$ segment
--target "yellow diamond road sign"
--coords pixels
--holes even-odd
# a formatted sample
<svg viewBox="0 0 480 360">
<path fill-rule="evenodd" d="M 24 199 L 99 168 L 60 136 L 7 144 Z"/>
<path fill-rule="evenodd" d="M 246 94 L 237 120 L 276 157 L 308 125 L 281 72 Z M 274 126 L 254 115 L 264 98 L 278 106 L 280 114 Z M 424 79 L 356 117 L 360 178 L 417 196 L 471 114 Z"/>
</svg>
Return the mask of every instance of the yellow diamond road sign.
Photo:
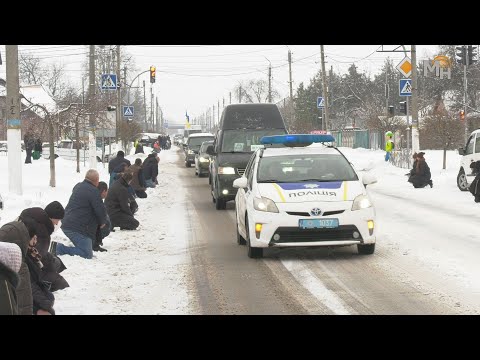
<svg viewBox="0 0 480 360">
<path fill-rule="evenodd" d="M 408 78 L 411 74 L 412 66 L 411 61 L 409 57 L 405 57 L 397 66 L 397 70 L 401 72 L 403 75 L 404 76 Z"/>
</svg>

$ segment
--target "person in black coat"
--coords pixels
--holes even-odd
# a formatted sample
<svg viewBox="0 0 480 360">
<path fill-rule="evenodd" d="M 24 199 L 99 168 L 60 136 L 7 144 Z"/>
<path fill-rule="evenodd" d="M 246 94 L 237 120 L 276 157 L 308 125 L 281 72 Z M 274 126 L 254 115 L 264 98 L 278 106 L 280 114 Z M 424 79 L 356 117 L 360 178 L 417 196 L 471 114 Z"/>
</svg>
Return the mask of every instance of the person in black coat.
<svg viewBox="0 0 480 360">
<path fill-rule="evenodd" d="M 26 261 L 28 245 L 31 238 L 30 234 L 35 234 L 36 228 L 34 223 L 27 219 L 23 221 L 14 221 L 3 225 L 0 229 L 0 242 L 13 243 L 20 247 L 22 254 L 22 262 L 18 273 L 20 281 L 16 289 L 17 302 L 19 315 L 33 315 L 32 298 L 32 291 L 29 270 Z"/>
<path fill-rule="evenodd" d="M 111 222 L 107 212 L 106 226 L 102 227 L 98 226 L 95 240 L 93 244 L 93 251 L 107 252 L 107 249 L 101 247 L 103 244 L 103 239 L 109 235 L 111 231 Z M 104 200 L 108 194 L 108 187 L 105 182 L 101 181 L 97 187 L 99 190 L 102 200 Z"/>
<path fill-rule="evenodd" d="M 121 150 L 117 152 L 117 156 L 109 161 L 108 170 L 110 175 L 114 169 L 123 162 L 127 163 L 128 166 L 132 165 L 131 164 L 129 160 L 125 158 L 125 153 Z"/>
<path fill-rule="evenodd" d="M 64 233 L 72 242 L 74 246 L 70 247 L 58 242 L 56 246 L 56 255 L 61 255 L 65 254 L 72 255 L 78 255 L 90 260 L 93 256 L 92 244 L 95 238 L 98 225 L 103 228 L 106 224 L 106 212 L 99 191 L 97 187 L 99 183 L 99 172 L 93 169 L 89 169 L 86 174 L 84 181 L 75 185 L 65 211 L 65 215 L 61 227 Z"/>
<path fill-rule="evenodd" d="M 55 313 L 53 308 L 55 300 L 54 296 L 50 290 L 51 284 L 44 279 L 42 269 L 43 268 L 42 257 L 35 247 L 37 240 L 35 235 L 30 240 L 27 252 L 26 261 L 30 274 L 32 295 L 33 299 L 33 315 L 54 315 Z"/>
<path fill-rule="evenodd" d="M 409 177 L 408 181 L 413 184 L 414 188 L 422 188 L 428 185 L 433 188 L 433 183 L 431 179 L 431 174 L 430 169 L 424 158 L 424 152 L 417 153 L 416 164 L 414 165 L 413 174 Z"/>
<path fill-rule="evenodd" d="M 111 221 L 112 228 L 116 227 L 120 227 L 121 230 L 134 230 L 139 226 L 139 222 L 134 217 L 130 206 L 130 202 L 128 190 L 129 185 L 133 178 L 133 175 L 131 171 L 126 171 L 109 189 L 105 202 L 106 209 Z"/>
<path fill-rule="evenodd" d="M 158 154 L 154 153 L 148 155 L 148 157 L 144 160 L 143 165 L 143 173 L 145 180 L 146 186 L 154 188 L 157 183 L 158 170 L 158 166 L 159 160 Z"/>
<path fill-rule="evenodd" d="M 44 266 L 42 267 L 43 279 L 51 283 L 51 291 L 60 290 L 70 286 L 60 273 L 67 268 L 63 263 L 60 258 L 48 252 L 49 247 L 50 245 L 51 235 L 59 225 L 64 216 L 64 207 L 57 201 L 53 201 L 45 207 L 45 210 L 38 207 L 30 208 L 23 210 L 19 217 L 23 219 L 28 218 L 35 222 L 37 239 L 36 248 L 42 257 L 42 262 Z"/>
<path fill-rule="evenodd" d="M 18 315 L 18 310 L 16 290 L 20 280 L 18 275 L 23 259 L 21 250 L 16 244 L 12 243 L 0 242 L 0 315 Z"/>
<path fill-rule="evenodd" d="M 31 134 L 28 134 L 28 133 L 24 135 L 24 142 L 26 153 L 26 155 L 25 164 L 32 163 L 32 152 L 34 149 L 35 141 Z"/>
</svg>

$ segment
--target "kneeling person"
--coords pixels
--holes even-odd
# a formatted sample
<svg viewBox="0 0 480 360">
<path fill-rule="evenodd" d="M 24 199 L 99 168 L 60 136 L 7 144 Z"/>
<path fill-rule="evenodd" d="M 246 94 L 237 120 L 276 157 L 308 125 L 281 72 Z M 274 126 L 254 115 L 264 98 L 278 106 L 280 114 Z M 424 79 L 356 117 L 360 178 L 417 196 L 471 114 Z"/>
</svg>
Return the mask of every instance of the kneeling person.
<svg viewBox="0 0 480 360">
<path fill-rule="evenodd" d="M 123 230 L 134 230 L 139 226 L 139 222 L 134 217 L 129 204 L 129 197 L 128 188 L 133 178 L 133 175 L 131 171 L 126 171 L 121 178 L 114 182 L 109 191 L 105 200 L 105 204 L 108 215 L 110 218 L 112 228 L 119 227 Z"/>
</svg>

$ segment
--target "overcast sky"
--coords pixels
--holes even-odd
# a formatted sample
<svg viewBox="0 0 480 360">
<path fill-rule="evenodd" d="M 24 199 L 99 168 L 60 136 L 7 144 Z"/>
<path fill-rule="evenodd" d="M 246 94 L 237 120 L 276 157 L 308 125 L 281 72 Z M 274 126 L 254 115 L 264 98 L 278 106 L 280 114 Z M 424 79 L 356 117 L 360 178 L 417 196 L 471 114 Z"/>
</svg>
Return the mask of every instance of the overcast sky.
<svg viewBox="0 0 480 360">
<path fill-rule="evenodd" d="M 121 50 L 132 56 L 139 71 L 147 70 L 151 64 L 157 67 L 156 82 L 153 87 L 154 94 L 158 99 L 166 119 L 173 123 L 183 123 L 185 119 L 185 110 L 192 117 L 200 115 L 220 101 L 221 106 L 225 97 L 225 104 L 229 104 L 229 94 L 240 81 L 263 78 L 268 81 L 268 67 L 270 61 L 272 66 L 272 86 L 280 93 L 281 98 L 289 96 L 287 49 L 292 51 L 292 70 L 294 91 L 301 82 L 308 83 L 320 67 L 320 45 L 315 45 L 125 45 Z M 403 53 L 380 53 L 381 45 L 325 45 L 326 68 L 333 67 L 334 71 L 344 73 L 354 61 L 359 69 L 373 75 L 378 72 L 385 59 L 389 57 L 399 62 L 404 57 Z M 21 45 L 20 52 L 35 55 L 45 61 L 63 63 L 66 67 L 68 78 L 81 89 L 82 65 L 88 53 L 88 45 L 37 45 L 27 46 Z M 431 58 L 437 54 L 438 45 L 417 45 L 417 60 Z M 3 45 L 0 49 L 4 61 L 0 68 L 0 77 L 5 78 L 5 53 Z M 139 78 L 145 80 L 149 87 L 149 76 L 147 72 Z M 398 45 L 383 45 L 383 49 L 393 49 Z M 232 92 L 232 103 L 237 100 Z"/>
</svg>

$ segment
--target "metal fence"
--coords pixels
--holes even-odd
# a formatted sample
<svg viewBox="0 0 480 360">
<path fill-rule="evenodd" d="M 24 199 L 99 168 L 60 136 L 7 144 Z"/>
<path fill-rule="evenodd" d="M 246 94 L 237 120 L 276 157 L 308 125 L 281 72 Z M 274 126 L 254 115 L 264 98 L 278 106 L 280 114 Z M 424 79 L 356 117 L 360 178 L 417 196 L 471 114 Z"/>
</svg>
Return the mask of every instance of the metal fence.
<svg viewBox="0 0 480 360">
<path fill-rule="evenodd" d="M 379 149 L 383 150 L 385 146 L 385 139 L 384 134 L 378 131 L 364 130 L 345 130 L 341 131 L 330 131 L 336 140 L 335 142 L 336 146 L 340 147 L 361 148 L 378 150 Z M 412 159 L 412 149 L 401 148 L 392 152 L 391 162 L 395 166 L 402 168 L 409 169 L 413 160 Z M 399 142 L 396 146 L 401 146 Z"/>
</svg>

